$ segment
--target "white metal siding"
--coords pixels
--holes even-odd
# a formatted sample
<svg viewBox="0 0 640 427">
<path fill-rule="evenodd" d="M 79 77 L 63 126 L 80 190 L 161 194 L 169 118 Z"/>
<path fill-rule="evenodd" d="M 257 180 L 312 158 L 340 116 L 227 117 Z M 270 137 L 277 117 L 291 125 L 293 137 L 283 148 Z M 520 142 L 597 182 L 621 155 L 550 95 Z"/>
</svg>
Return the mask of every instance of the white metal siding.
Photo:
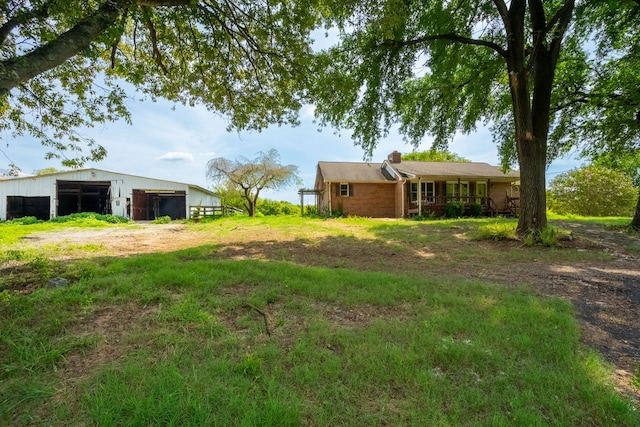
<svg viewBox="0 0 640 427">
<path fill-rule="evenodd" d="M 167 190 L 184 191 L 186 195 L 186 215 L 189 216 L 189 206 L 221 206 L 219 197 L 188 184 L 142 177 L 94 169 L 88 169 L 24 178 L 17 178 L 0 180 L 0 219 L 5 220 L 7 215 L 7 196 L 17 196 L 32 197 L 49 196 L 51 201 L 50 216 L 56 217 L 56 181 L 109 181 L 111 185 L 111 202 L 113 215 L 126 216 L 126 198 L 132 199 L 133 190 Z"/>
</svg>

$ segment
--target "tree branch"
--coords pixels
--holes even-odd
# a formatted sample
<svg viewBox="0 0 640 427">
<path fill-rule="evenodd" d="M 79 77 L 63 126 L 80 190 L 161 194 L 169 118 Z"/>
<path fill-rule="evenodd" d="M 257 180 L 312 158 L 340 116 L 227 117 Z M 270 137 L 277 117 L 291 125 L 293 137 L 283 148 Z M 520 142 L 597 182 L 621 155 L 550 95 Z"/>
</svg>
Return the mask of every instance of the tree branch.
<svg viewBox="0 0 640 427">
<path fill-rule="evenodd" d="M 510 29 L 508 15 L 508 10 L 506 5 L 504 1 L 502 0 L 495 0 L 493 1 L 500 15 L 504 25 L 507 32 L 508 33 L 510 33 Z"/>
<path fill-rule="evenodd" d="M 23 83 L 40 74 L 60 65 L 86 48 L 95 38 L 116 21 L 120 13 L 120 9 L 130 2 L 126 0 L 117 0 L 115 1 L 108 1 L 72 28 L 50 42 L 20 57 L 7 60 L 0 63 L 3 72 L 0 78 L 0 94 L 8 92 L 19 84 Z"/>
<path fill-rule="evenodd" d="M 493 42 L 461 36 L 452 33 L 450 34 L 441 34 L 421 37 L 419 38 L 405 41 L 388 39 L 377 46 L 401 47 L 406 46 L 412 46 L 438 40 L 448 41 L 458 43 L 488 47 L 496 52 L 501 56 L 506 58 L 507 54 L 506 50 L 497 44 Z"/>
<path fill-rule="evenodd" d="M 175 7 L 195 5 L 195 0 L 107 0 L 101 6 L 81 20 L 74 26 L 51 41 L 22 56 L 11 58 L 0 63 L 1 72 L 0 77 L 0 95 L 5 94 L 20 84 L 28 81 L 34 77 L 58 66 L 87 48 L 99 35 L 116 22 L 121 13 L 133 5 L 152 7 Z M 0 42 L 3 35 L 6 39 L 11 31 L 22 23 L 17 14 L 0 28 Z M 47 17 L 47 5 L 31 13 L 33 18 Z M 26 11 L 24 15 L 20 15 L 21 19 L 25 19 Z"/>
<path fill-rule="evenodd" d="M 575 0 L 567 0 L 552 19 L 549 24 L 549 32 L 553 27 L 557 27 L 556 33 L 553 38 L 550 45 L 549 50 L 552 56 L 552 59 L 555 63 L 560 53 L 561 42 L 569 25 L 575 4 Z"/>
<path fill-rule="evenodd" d="M 9 35 L 17 26 L 25 23 L 37 18 L 45 18 L 49 15 L 48 10 L 52 2 L 44 3 L 37 9 L 33 10 L 26 10 L 22 9 L 17 11 L 15 15 L 0 27 L 0 45 L 3 44 Z"/>
<path fill-rule="evenodd" d="M 158 47 L 157 40 L 157 33 L 154 25 L 151 19 L 151 15 L 149 12 L 149 7 L 143 7 L 143 12 L 145 20 L 146 25 L 150 35 L 150 39 L 152 46 L 153 56 L 156 63 L 161 69 L 165 76 L 169 76 L 169 72 L 164 64 L 161 53 Z"/>
</svg>

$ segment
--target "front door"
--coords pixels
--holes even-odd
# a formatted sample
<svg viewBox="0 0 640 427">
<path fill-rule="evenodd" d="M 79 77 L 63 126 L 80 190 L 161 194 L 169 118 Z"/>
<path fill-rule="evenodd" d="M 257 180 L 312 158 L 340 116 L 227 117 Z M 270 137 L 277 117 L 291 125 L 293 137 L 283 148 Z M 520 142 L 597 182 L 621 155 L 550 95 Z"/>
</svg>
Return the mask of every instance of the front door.
<svg viewBox="0 0 640 427">
<path fill-rule="evenodd" d="M 477 182 L 476 185 L 476 203 L 484 204 L 486 203 L 487 191 L 487 183 L 485 182 Z"/>
</svg>

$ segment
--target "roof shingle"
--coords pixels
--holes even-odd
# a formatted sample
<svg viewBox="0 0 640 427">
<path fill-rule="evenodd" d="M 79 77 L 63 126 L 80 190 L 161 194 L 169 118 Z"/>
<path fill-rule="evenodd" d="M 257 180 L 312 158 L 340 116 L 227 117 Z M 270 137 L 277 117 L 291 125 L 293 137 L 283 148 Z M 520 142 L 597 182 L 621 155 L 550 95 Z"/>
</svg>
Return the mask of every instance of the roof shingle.
<svg viewBox="0 0 640 427">
<path fill-rule="evenodd" d="M 320 161 L 318 165 L 324 181 L 331 182 L 365 182 L 369 183 L 376 182 L 395 182 L 387 179 L 382 173 L 381 168 L 381 163 L 345 162 L 324 162 Z"/>
</svg>

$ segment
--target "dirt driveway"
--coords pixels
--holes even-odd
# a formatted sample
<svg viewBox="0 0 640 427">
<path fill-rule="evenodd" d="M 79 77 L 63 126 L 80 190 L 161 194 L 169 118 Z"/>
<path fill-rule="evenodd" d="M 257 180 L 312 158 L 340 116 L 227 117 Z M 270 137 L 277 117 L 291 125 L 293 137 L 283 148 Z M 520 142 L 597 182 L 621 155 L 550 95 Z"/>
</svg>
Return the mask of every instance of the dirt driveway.
<svg viewBox="0 0 640 427">
<path fill-rule="evenodd" d="M 576 310 L 585 343 L 601 352 L 616 368 L 616 382 L 620 390 L 640 404 L 640 391 L 630 386 L 633 373 L 640 369 L 640 237 L 596 225 L 575 222 L 559 221 L 552 224 L 572 231 L 574 239 L 566 244 L 578 250 L 593 251 L 606 251 L 612 255 L 612 260 L 587 263 L 570 263 L 538 262 L 527 259 L 518 264 L 509 266 L 509 272 L 480 264 L 468 271 L 453 272 L 449 269 L 440 273 L 480 278 L 508 285 L 515 282 L 511 271 L 518 271 L 517 282 L 528 284 L 541 295 L 559 297 L 571 301 Z M 366 270 L 381 269 L 381 264 L 373 259 L 394 259 L 382 269 L 391 272 L 419 272 L 420 265 L 416 261 L 415 254 L 403 256 L 382 245 L 354 246 L 345 248 L 336 260 L 335 246 L 308 244 L 285 234 L 276 236 L 270 229 L 237 230 L 224 236 L 203 232 L 183 224 L 139 224 L 133 227 L 96 229 L 45 233 L 28 236 L 21 244 L 30 247 L 55 244 L 78 245 L 88 244 L 99 248 L 87 256 L 123 256 L 151 252 L 167 252 L 204 244 L 221 245 L 220 257 L 239 258 L 281 259 L 286 254 L 287 260 L 306 265 L 333 266 L 337 265 Z M 509 244 L 481 242 L 491 251 L 510 250 Z"/>
</svg>

